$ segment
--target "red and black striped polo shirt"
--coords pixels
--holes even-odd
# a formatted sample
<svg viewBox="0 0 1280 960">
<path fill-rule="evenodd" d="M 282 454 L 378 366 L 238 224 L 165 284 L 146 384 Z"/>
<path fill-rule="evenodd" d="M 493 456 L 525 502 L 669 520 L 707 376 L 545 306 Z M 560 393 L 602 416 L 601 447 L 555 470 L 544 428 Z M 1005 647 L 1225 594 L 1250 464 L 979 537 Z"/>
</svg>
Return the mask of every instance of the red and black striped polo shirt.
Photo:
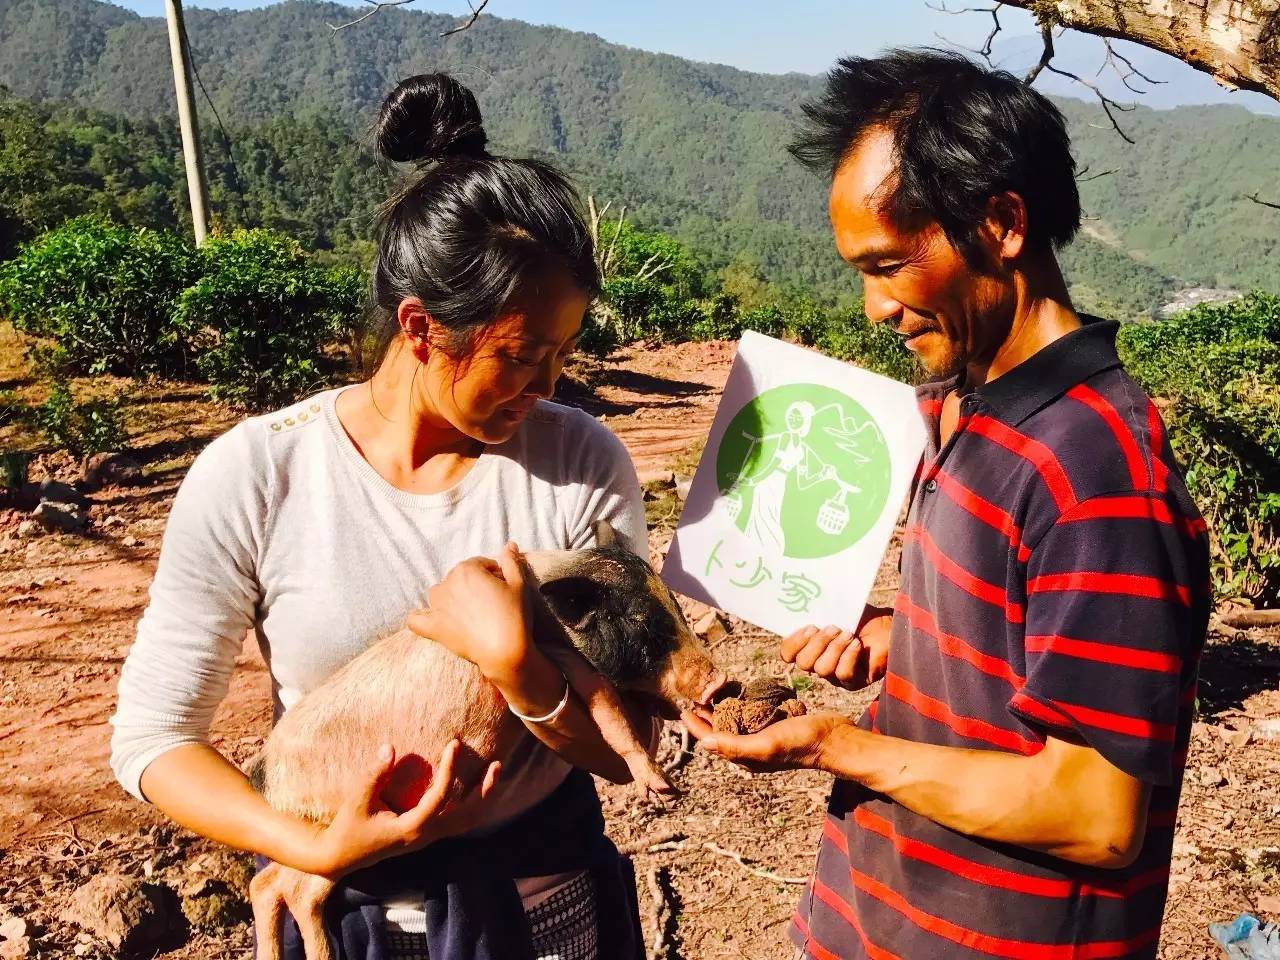
<svg viewBox="0 0 1280 960">
<path fill-rule="evenodd" d="M 1165 901 L 1176 811 L 1195 695 L 1196 673 L 1211 603 L 1205 525 L 1186 489 L 1155 406 L 1121 367 L 1114 344 L 1117 325 L 1091 320 L 1006 374 L 963 396 L 955 436 L 939 451 L 939 419 L 943 398 L 959 380 L 934 382 L 918 392 L 933 437 L 912 492 L 887 671 L 882 691 L 860 722 L 879 733 L 929 743 L 1033 755 L 1054 730 L 1085 740 L 1116 767 L 1154 786 L 1145 839 L 1138 861 L 1124 869 L 1098 869 L 956 833 L 852 783 L 835 783 L 813 880 L 794 917 L 791 935 L 811 958 L 1015 958 L 1019 960 L 1154 958 Z"/>
</svg>

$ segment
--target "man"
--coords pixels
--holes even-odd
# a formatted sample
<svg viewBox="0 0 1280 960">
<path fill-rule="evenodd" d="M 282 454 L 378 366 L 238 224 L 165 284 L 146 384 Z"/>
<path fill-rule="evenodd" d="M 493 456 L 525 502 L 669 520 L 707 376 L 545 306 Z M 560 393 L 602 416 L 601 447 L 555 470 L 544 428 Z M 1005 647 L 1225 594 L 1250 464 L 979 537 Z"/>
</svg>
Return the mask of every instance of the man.
<svg viewBox="0 0 1280 960">
<path fill-rule="evenodd" d="M 898 51 L 878 59 L 843 59 L 829 76 L 825 96 L 805 109 L 811 125 L 792 152 L 831 176 L 830 215 L 838 251 L 864 278 L 866 313 L 874 321 L 890 324 L 936 379 L 918 390 L 931 438 L 912 496 L 894 609 L 868 609 L 854 633 L 806 628 L 783 641 L 782 658 L 846 688 L 885 678 L 879 697 L 857 724 L 835 713 L 797 717 L 745 738 L 713 733 L 702 716 L 685 719 L 709 751 L 757 770 L 820 768 L 836 776 L 813 879 L 790 929 L 802 956 L 816 958 L 1154 958 L 1167 888 L 1175 816 L 1210 600 L 1205 526 L 1188 495 L 1155 407 L 1121 368 L 1114 346 L 1116 325 L 1076 315 L 1054 253 L 1079 229 L 1079 203 L 1064 119 L 1049 101 L 1011 76 L 944 52 Z"/>
</svg>

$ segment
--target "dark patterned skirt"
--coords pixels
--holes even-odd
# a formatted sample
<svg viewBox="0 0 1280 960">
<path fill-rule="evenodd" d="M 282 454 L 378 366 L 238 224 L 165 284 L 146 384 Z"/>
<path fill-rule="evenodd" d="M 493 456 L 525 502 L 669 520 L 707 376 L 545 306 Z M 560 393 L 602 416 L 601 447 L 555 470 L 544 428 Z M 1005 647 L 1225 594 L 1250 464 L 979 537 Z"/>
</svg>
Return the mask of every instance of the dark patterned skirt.
<svg viewBox="0 0 1280 960">
<path fill-rule="evenodd" d="M 557 889 L 527 912 L 532 935 L 535 960 L 598 960 L 598 935 L 595 891 L 590 873 L 584 872 Z M 391 960 L 431 960 L 427 951 L 426 934 L 387 929 L 386 934 Z"/>
</svg>

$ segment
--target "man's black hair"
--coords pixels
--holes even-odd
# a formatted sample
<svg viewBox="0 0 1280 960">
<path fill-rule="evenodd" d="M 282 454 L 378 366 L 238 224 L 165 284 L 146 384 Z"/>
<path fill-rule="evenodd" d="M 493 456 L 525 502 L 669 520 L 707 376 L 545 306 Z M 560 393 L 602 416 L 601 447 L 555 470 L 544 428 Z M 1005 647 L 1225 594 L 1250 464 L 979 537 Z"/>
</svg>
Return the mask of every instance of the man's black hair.
<svg viewBox="0 0 1280 960">
<path fill-rule="evenodd" d="M 990 198 L 1010 190 L 1023 198 L 1028 210 L 1028 245 L 1034 250 L 1057 249 L 1072 240 L 1080 225 L 1080 205 L 1065 119 L 1051 101 L 1006 71 L 985 69 L 959 53 L 928 49 L 899 49 L 876 58 L 843 57 L 828 75 L 823 95 L 802 107 L 809 123 L 789 150 L 805 166 L 832 176 L 869 129 L 883 127 L 891 131 L 895 145 L 896 177 L 883 188 L 882 210 L 901 229 L 916 229 L 934 221 L 972 265 L 982 265 L 977 238 Z"/>
</svg>

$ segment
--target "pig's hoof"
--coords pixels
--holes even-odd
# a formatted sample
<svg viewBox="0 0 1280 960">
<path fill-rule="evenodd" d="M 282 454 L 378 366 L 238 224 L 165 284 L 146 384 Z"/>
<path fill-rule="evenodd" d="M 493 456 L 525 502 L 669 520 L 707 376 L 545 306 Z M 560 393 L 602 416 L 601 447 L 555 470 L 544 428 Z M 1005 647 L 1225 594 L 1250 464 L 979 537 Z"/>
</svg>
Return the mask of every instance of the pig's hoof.
<svg viewBox="0 0 1280 960">
<path fill-rule="evenodd" d="M 642 797 L 671 798 L 678 796 L 679 792 L 662 771 L 647 754 L 643 754 L 629 755 L 625 758 L 633 778 L 633 784 L 638 795 Z"/>
</svg>

